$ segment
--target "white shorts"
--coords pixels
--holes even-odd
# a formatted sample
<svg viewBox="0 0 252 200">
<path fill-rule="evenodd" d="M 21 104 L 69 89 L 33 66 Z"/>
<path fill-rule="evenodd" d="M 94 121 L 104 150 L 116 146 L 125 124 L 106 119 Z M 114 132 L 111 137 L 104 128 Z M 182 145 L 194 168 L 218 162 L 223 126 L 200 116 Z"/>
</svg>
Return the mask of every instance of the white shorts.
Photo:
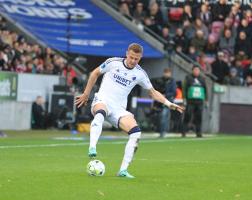
<svg viewBox="0 0 252 200">
<path fill-rule="evenodd" d="M 94 116 L 93 109 L 96 104 L 97 104 L 101 103 L 105 105 L 107 109 L 107 116 L 106 118 L 114 127 L 119 128 L 119 121 L 121 117 L 129 115 L 133 115 L 132 113 L 128 111 L 124 108 L 122 106 L 118 105 L 115 103 L 110 103 L 101 97 L 96 93 L 95 94 L 95 95 L 91 105 L 91 111 Z"/>
</svg>

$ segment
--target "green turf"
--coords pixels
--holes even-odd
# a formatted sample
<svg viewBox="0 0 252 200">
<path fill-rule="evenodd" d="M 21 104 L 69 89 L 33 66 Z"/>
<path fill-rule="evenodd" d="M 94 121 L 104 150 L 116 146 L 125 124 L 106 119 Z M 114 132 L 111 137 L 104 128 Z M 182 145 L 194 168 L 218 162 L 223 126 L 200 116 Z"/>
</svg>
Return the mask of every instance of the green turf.
<svg viewBox="0 0 252 200">
<path fill-rule="evenodd" d="M 101 141 L 98 147 L 99 158 L 106 164 L 106 174 L 102 177 L 88 177 L 85 171 L 85 166 L 89 160 L 87 156 L 88 140 L 80 141 L 60 141 L 50 139 L 60 135 L 69 136 L 69 132 L 54 132 L 34 132 L 22 133 L 10 132 L 9 137 L 0 139 L 0 200 L 34 200 L 38 199 L 45 200 L 55 199 L 60 200 L 93 200 L 97 199 L 120 200 L 136 200 L 141 199 L 148 200 L 165 199 L 174 200 L 228 200 L 237 199 L 252 200 L 252 137 L 244 136 L 222 136 L 203 139 L 179 138 L 173 138 L 162 140 L 142 140 L 139 150 L 129 171 L 138 178 L 131 180 L 115 177 L 123 155 L 125 140 L 109 141 Z M 62 146 L 52 146 L 58 144 Z"/>
</svg>

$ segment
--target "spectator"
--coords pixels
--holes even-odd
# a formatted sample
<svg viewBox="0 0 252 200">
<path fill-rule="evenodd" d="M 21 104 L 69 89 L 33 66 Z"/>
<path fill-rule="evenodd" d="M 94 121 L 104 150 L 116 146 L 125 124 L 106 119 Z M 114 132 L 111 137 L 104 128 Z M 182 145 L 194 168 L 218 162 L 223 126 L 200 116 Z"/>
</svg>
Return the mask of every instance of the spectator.
<svg viewBox="0 0 252 200">
<path fill-rule="evenodd" d="M 238 60 L 235 60 L 235 63 L 233 67 L 237 70 L 237 75 L 239 78 L 242 84 L 243 84 L 244 73 L 244 69 L 242 65 L 242 61 Z"/>
<path fill-rule="evenodd" d="M 206 43 L 205 51 L 203 51 L 207 54 L 206 55 L 211 57 L 215 57 L 217 50 L 218 46 L 216 41 L 213 35 L 209 35 L 207 45 Z"/>
<path fill-rule="evenodd" d="M 11 37 L 11 32 L 9 30 L 5 29 L 3 30 L 2 31 L 1 40 L 4 41 L 5 44 L 12 45 L 13 44 L 12 35 Z"/>
<path fill-rule="evenodd" d="M 38 44 L 34 44 L 33 46 L 32 44 L 32 58 L 37 57 L 35 56 L 39 57 L 42 57 L 42 50 L 39 46 Z M 25 42 L 24 44 L 26 44 Z"/>
<path fill-rule="evenodd" d="M 198 52 L 197 54 L 196 49 L 195 47 L 191 45 L 189 48 L 188 57 L 192 59 L 194 61 L 196 61 L 198 56 Z"/>
<path fill-rule="evenodd" d="M 158 25 L 153 22 L 149 17 L 146 17 L 144 21 L 145 26 L 150 30 L 145 30 L 148 32 L 153 35 L 155 33 L 160 34 L 160 30 Z"/>
<path fill-rule="evenodd" d="M 43 107 L 44 101 L 43 97 L 41 96 L 39 96 L 37 97 L 35 102 L 33 102 L 32 107 L 32 128 L 35 129 L 44 129 L 45 127 L 45 112 Z"/>
<path fill-rule="evenodd" d="M 213 14 L 213 21 L 224 21 L 224 20 L 228 15 L 230 12 L 230 7 L 228 5 L 226 0 L 220 0 L 215 4 L 213 4 L 212 12 Z"/>
<path fill-rule="evenodd" d="M 168 27 L 166 26 L 162 28 L 162 36 L 165 41 L 169 41 L 171 38 L 169 34 L 170 32 Z"/>
<path fill-rule="evenodd" d="M 26 71 L 24 72 L 29 73 L 36 73 L 36 66 L 34 66 L 32 61 L 29 61 L 27 64 Z"/>
<path fill-rule="evenodd" d="M 241 12 L 239 8 L 239 6 L 235 5 L 234 4 L 231 8 L 230 15 L 229 13 L 229 17 L 232 21 L 233 26 L 234 25 L 233 27 L 236 28 L 239 26 L 242 16 Z"/>
<path fill-rule="evenodd" d="M 186 38 L 188 38 L 188 40 L 190 40 L 195 37 L 195 29 L 192 24 L 189 20 L 185 20 L 183 23 L 183 31 Z"/>
<path fill-rule="evenodd" d="M 244 51 L 238 51 L 236 55 L 235 56 L 235 60 L 239 60 L 243 62 L 244 61 L 248 60 L 248 56 L 246 55 Z"/>
<path fill-rule="evenodd" d="M 200 8 L 200 5 L 197 1 L 193 0 L 185 0 L 185 4 L 190 6 L 191 8 L 191 9 L 193 16 L 196 16 L 197 12 Z M 207 1 L 204 2 L 207 4 Z"/>
<path fill-rule="evenodd" d="M 224 53 L 222 52 L 218 52 L 217 57 L 217 59 L 213 62 L 211 66 L 212 66 L 212 72 L 217 78 L 216 82 L 221 83 L 219 84 L 223 84 L 223 83 L 225 76 L 229 74 L 229 68 L 226 62 L 224 62 Z"/>
<path fill-rule="evenodd" d="M 235 38 L 237 37 L 237 29 L 234 25 L 233 27 L 233 22 L 231 18 L 226 18 L 224 22 L 223 28 L 221 29 L 220 34 L 220 35 L 224 35 L 225 30 L 227 30 L 227 29 L 231 31 L 232 36 Z"/>
<path fill-rule="evenodd" d="M 123 15 L 127 17 L 131 17 L 131 16 L 128 4 L 127 3 L 125 0 L 121 0 L 119 3 L 119 12 Z"/>
<path fill-rule="evenodd" d="M 165 47 L 166 45 L 165 49 L 169 50 L 173 48 L 174 44 L 174 42 L 170 36 L 169 33 L 169 28 L 167 27 L 163 27 L 162 32 L 162 36 L 165 41 Z"/>
<path fill-rule="evenodd" d="M 207 26 L 209 26 L 211 24 L 212 20 L 212 14 L 209 9 L 208 5 L 205 3 L 203 3 L 200 8 L 200 10 L 197 15 L 197 18 L 201 19 L 203 23 Z"/>
<path fill-rule="evenodd" d="M 201 70 L 206 74 L 208 75 L 211 74 L 211 66 L 210 64 L 206 62 L 206 57 L 204 53 L 202 52 L 201 52 L 197 59 L 197 61 L 200 65 L 201 66 Z"/>
<path fill-rule="evenodd" d="M 149 19 L 150 17 L 151 23 L 151 24 L 155 24 L 160 31 L 163 25 L 163 17 L 158 4 L 155 2 L 151 4 L 149 10 L 148 14 L 147 15 Z"/>
<path fill-rule="evenodd" d="M 63 75 L 66 77 L 67 83 L 68 85 L 72 85 L 73 77 L 74 79 L 77 75 L 75 71 L 72 67 L 71 65 L 67 65 L 64 69 L 63 71 Z"/>
<path fill-rule="evenodd" d="M 42 53 L 42 57 L 41 57 L 44 61 L 45 59 L 45 63 L 47 61 L 51 62 L 51 61 L 53 58 L 55 54 L 51 48 L 48 47 L 44 49 L 46 50 Z"/>
<path fill-rule="evenodd" d="M 41 74 L 43 73 L 45 69 L 44 66 L 45 65 L 40 64 L 38 65 L 36 65 L 36 73 Z"/>
<path fill-rule="evenodd" d="M 227 28 L 224 32 L 224 35 L 221 35 L 219 43 L 219 47 L 221 51 L 226 51 L 230 54 L 228 55 L 232 55 L 234 52 L 235 42 L 235 38 L 233 34 L 232 36 L 232 32 L 228 29 Z"/>
<path fill-rule="evenodd" d="M 235 45 L 235 54 L 238 54 L 238 52 L 243 52 L 245 55 L 250 56 L 251 56 L 251 44 L 249 38 L 247 38 L 246 32 L 242 31 L 241 31 L 238 36 L 238 38 Z"/>
<path fill-rule="evenodd" d="M 250 64 L 247 65 L 244 70 L 244 77 L 242 77 L 246 80 L 247 77 L 250 76 L 252 77 L 252 57 L 250 60 Z"/>
<path fill-rule="evenodd" d="M 180 46 L 181 47 L 183 52 L 186 52 L 188 49 L 188 45 L 189 41 L 188 40 L 184 34 L 183 30 L 182 28 L 178 28 L 177 27 L 176 32 L 174 39 L 173 38 L 176 47 Z"/>
<path fill-rule="evenodd" d="M 14 59 L 15 55 L 15 51 L 12 49 L 10 45 L 5 45 L 3 48 L 4 53 L 7 55 L 8 60 L 7 64 L 11 64 L 9 63 Z"/>
<path fill-rule="evenodd" d="M 241 31 L 245 32 L 248 38 L 252 38 L 252 25 L 249 25 L 248 20 L 246 19 L 242 19 L 240 26 L 237 28 L 237 31 L 238 35 Z"/>
<path fill-rule="evenodd" d="M 36 73 L 41 73 L 43 71 L 44 67 L 43 68 L 43 63 L 42 59 L 40 59 L 36 57 L 34 58 L 33 58 L 32 62 L 33 60 L 33 64 L 35 68 Z"/>
<path fill-rule="evenodd" d="M 6 21 L 1 15 L 0 17 L 0 30 L 2 30 L 6 29 Z"/>
<path fill-rule="evenodd" d="M 182 21 L 187 21 L 187 20 L 192 23 L 194 20 L 194 18 L 191 7 L 190 5 L 186 4 L 184 7 L 182 19 L 184 20 Z"/>
<path fill-rule="evenodd" d="M 149 6 L 150 2 L 150 0 L 135 0 L 135 2 L 139 2 L 143 3 L 144 7 L 144 10 L 147 10 Z"/>
<path fill-rule="evenodd" d="M 209 35 L 208 28 L 201 22 L 203 21 L 199 18 L 196 18 L 194 27 L 197 33 L 198 30 L 202 31 L 204 36 L 203 36 L 206 41 L 208 38 L 208 33 Z"/>
<path fill-rule="evenodd" d="M 245 82 L 245 86 L 252 88 L 252 75 L 250 75 L 246 77 Z"/>
<path fill-rule="evenodd" d="M 250 9 L 249 9 L 245 11 L 245 18 L 248 22 L 249 25 L 251 25 L 252 21 L 252 10 Z"/>
<path fill-rule="evenodd" d="M 178 53 L 183 53 L 183 47 L 179 45 L 178 44 L 175 48 L 175 51 Z"/>
<path fill-rule="evenodd" d="M 45 63 L 45 67 L 44 74 L 55 74 L 54 67 L 54 65 L 52 63 L 48 62 L 49 63 Z"/>
<path fill-rule="evenodd" d="M 134 9 L 136 6 L 136 1 L 138 0 L 120 0 L 118 1 L 126 2 L 128 6 L 130 13 L 131 14 L 132 14 Z"/>
<path fill-rule="evenodd" d="M 228 77 L 227 75 L 224 79 L 224 84 L 228 85 L 239 86 L 241 85 L 241 81 L 239 77 L 237 75 L 237 69 L 233 67 L 233 68 L 230 69 L 230 72 Z"/>
<path fill-rule="evenodd" d="M 195 36 L 191 41 L 191 45 L 195 47 L 196 51 L 201 52 L 203 51 L 206 45 L 206 40 L 204 39 L 204 35 L 203 31 L 199 30 L 198 29 Z"/>
<path fill-rule="evenodd" d="M 0 70 L 7 71 L 8 71 L 7 61 L 8 61 L 6 54 L 5 55 L 3 51 L 0 51 Z"/>
<path fill-rule="evenodd" d="M 144 19 L 146 16 L 146 12 L 144 10 L 144 6 L 142 2 L 137 2 L 135 12 L 134 10 L 133 17 L 136 24 L 143 23 L 144 23 Z"/>
<path fill-rule="evenodd" d="M 17 74 L 18 73 L 22 73 L 26 72 L 25 57 L 24 55 L 21 55 L 20 59 L 17 59 L 16 62 L 16 68 L 15 66 L 16 69 Z"/>
</svg>

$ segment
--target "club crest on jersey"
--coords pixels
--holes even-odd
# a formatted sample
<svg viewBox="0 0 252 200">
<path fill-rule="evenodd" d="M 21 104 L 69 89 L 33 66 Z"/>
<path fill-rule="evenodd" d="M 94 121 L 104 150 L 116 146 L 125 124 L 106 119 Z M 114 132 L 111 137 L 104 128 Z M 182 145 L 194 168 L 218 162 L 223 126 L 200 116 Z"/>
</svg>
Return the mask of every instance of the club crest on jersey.
<svg viewBox="0 0 252 200">
<path fill-rule="evenodd" d="M 101 65 L 101 69 L 104 69 L 106 66 L 106 64 L 104 63 Z"/>
<path fill-rule="evenodd" d="M 135 81 L 136 79 L 135 75 L 133 78 L 132 76 L 132 81 Z"/>
</svg>

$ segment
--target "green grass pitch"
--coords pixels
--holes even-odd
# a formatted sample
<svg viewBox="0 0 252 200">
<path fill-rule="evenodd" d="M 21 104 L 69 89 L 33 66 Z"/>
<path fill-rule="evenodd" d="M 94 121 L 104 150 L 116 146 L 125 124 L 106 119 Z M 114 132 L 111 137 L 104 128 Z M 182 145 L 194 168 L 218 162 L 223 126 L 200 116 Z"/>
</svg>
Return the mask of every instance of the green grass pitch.
<svg viewBox="0 0 252 200">
<path fill-rule="evenodd" d="M 200 139 L 188 138 L 170 138 L 162 140 L 150 139 L 141 140 L 139 149 L 129 171 L 137 178 L 133 180 L 115 177 L 120 165 L 124 150 L 126 139 L 112 140 L 101 140 L 98 146 L 98 158 L 105 163 L 107 173 L 102 177 L 89 177 L 86 173 L 86 165 L 89 161 L 87 156 L 88 138 L 84 141 L 72 140 L 53 140 L 52 137 L 65 136 L 71 136 L 66 132 L 51 131 L 43 132 L 7 132 L 9 137 L 0 139 L 0 200 L 93 200 L 97 199 L 118 200 L 190 200 L 252 200 L 252 136 L 219 136 Z"/>
</svg>

